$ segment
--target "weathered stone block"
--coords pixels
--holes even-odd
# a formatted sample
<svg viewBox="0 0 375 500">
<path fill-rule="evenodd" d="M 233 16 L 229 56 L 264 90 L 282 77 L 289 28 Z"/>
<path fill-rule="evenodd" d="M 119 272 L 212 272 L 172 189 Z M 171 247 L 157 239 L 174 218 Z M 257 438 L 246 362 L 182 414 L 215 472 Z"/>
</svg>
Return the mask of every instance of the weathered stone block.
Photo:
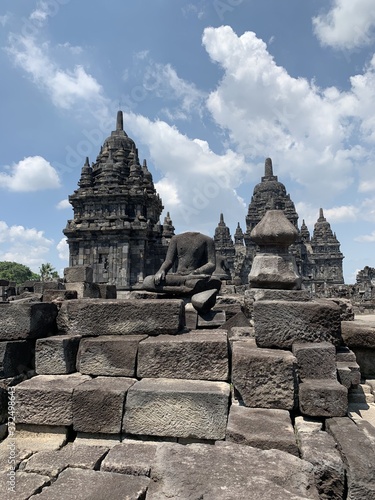
<svg viewBox="0 0 375 500">
<path fill-rule="evenodd" d="M 336 370 L 336 349 L 330 342 L 305 342 L 307 343 L 296 342 L 293 346 L 292 350 L 297 359 L 298 365 L 298 373 L 301 380 L 310 379 L 324 379 L 324 378 L 336 380 L 337 379 Z"/>
<path fill-rule="evenodd" d="M 344 465 L 334 439 L 326 432 L 318 431 L 316 432 L 297 432 L 297 439 L 301 455 L 301 458 L 309 462 L 313 465 L 317 488 L 322 499 L 343 500 L 345 491 L 345 470 Z"/>
<path fill-rule="evenodd" d="M 43 302 L 51 302 L 55 301 L 60 302 L 64 300 L 70 300 L 77 299 L 78 297 L 77 291 L 73 290 L 67 291 L 69 290 L 48 290 L 43 293 Z"/>
<path fill-rule="evenodd" d="M 95 300 L 85 299 L 79 299 L 74 301 L 67 301 L 62 304 L 57 320 L 58 327 L 61 332 L 79 334 L 86 336 L 111 335 L 123 335 L 146 334 L 153 335 L 177 333 L 183 327 L 183 300 L 111 300 L 99 299 Z"/>
<path fill-rule="evenodd" d="M 76 445 L 71 443 L 58 450 L 42 451 L 32 455 L 25 465 L 24 471 L 29 472 L 46 475 L 50 477 L 55 477 L 62 471 L 68 467 L 84 469 L 97 469 L 102 458 L 108 451 L 109 447 Z"/>
<path fill-rule="evenodd" d="M 198 319 L 197 328 L 218 328 L 223 325 L 226 321 L 226 316 L 224 311 L 214 311 L 212 310 L 207 313 L 203 314 L 198 314 Z"/>
<path fill-rule="evenodd" d="M 347 418 L 333 418 L 326 420 L 326 427 L 328 431 L 334 438 L 342 455 L 346 471 L 348 487 L 347 498 L 351 500 L 375 499 L 375 477 L 374 473 L 375 465 L 375 452 L 373 444 L 351 419 Z"/>
<path fill-rule="evenodd" d="M 64 279 L 66 283 L 71 283 L 84 282 L 93 283 L 93 270 L 90 266 L 78 266 L 68 267 L 64 269 Z"/>
<path fill-rule="evenodd" d="M 340 383 L 348 389 L 359 384 L 361 380 L 361 375 L 359 365 L 355 362 L 336 362 L 337 373 L 338 379 Z"/>
<path fill-rule="evenodd" d="M 246 406 L 256 408 L 272 408 L 288 410 L 292 410 L 295 404 L 296 386 L 296 377 L 297 359 L 288 351 L 253 348 L 250 342 L 242 341 L 233 342 L 232 369 L 232 379 L 235 390 Z"/>
<path fill-rule="evenodd" d="M 294 342 L 320 342 L 325 341 L 330 342 L 335 345 L 339 345 L 341 341 L 340 316 L 340 307 L 333 303 L 322 299 L 308 302 L 292 302 L 284 300 L 274 301 L 259 300 L 254 303 L 254 317 L 255 335 L 258 347 L 291 349 Z"/>
<path fill-rule="evenodd" d="M 66 498 L 75 489 L 84 492 L 82 498 L 88 498 L 91 500 L 101 500 L 105 499 L 116 500 L 124 500 L 124 498 L 131 500 L 141 500 L 145 498 L 148 485 L 150 481 L 147 477 L 138 477 L 115 473 L 72 468 L 68 468 L 60 474 L 55 482 L 47 488 L 44 488 L 42 492 L 34 496 L 34 500 L 61 500 Z"/>
<path fill-rule="evenodd" d="M 227 419 L 230 390 L 229 384 L 222 382 L 211 382 L 194 380 L 164 379 L 143 379 L 132 386 L 127 396 L 124 423 L 124 431 L 130 434 L 177 437 L 190 437 L 200 439 L 224 439 Z"/>
<path fill-rule="evenodd" d="M 37 340 L 35 350 L 35 369 L 38 374 L 52 375 L 67 374 L 72 373 L 76 371 L 76 361 L 77 353 L 81 336 L 77 335 L 60 335 Z"/>
<path fill-rule="evenodd" d="M 50 479 L 48 476 L 29 473 L 21 471 L 16 471 L 15 482 L 14 490 L 9 488 L 10 487 L 8 471 L 2 471 L 0 474 L 0 490 L 5 496 L 2 498 L 6 498 L 9 500 L 25 500 L 31 497 L 39 491 L 43 487 L 49 483 Z"/>
<path fill-rule="evenodd" d="M 150 499 L 165 499 L 169 498 L 194 499 L 204 498 L 218 500 L 238 499 L 291 500 L 303 500 L 312 499 L 317 500 L 318 496 L 314 481 L 313 468 L 311 464 L 287 453 L 277 450 L 270 450 L 264 451 L 248 446 L 239 446 L 235 444 L 223 442 L 219 445 L 213 446 L 202 444 L 194 444 L 187 446 L 170 443 L 163 443 L 158 447 L 151 473 L 151 479 L 148 495 Z"/>
<path fill-rule="evenodd" d="M 344 346 L 339 346 L 336 351 L 336 361 L 339 362 L 356 362 L 356 357 L 353 351 L 351 351 L 348 347 Z"/>
<path fill-rule="evenodd" d="M 207 331 L 197 331 L 183 335 L 173 336 L 162 335 L 144 340 L 139 345 L 137 374 L 138 378 L 157 378 L 161 377 L 168 378 L 210 380 L 218 380 L 227 381 L 229 372 L 227 333 Z"/>
<path fill-rule="evenodd" d="M 77 370 L 83 374 L 107 376 L 135 377 L 135 374 L 138 348 L 139 342 L 147 338 L 145 335 L 113 336 L 109 335 L 92 338 L 85 338 L 81 340 L 77 358 Z"/>
<path fill-rule="evenodd" d="M 302 416 L 296 416 L 294 425 L 296 434 L 298 434 L 304 432 L 312 433 L 322 431 L 323 429 L 323 424 L 321 419 L 315 419 L 310 417 Z"/>
<path fill-rule="evenodd" d="M 17 341 L 0 341 L 0 377 L 3 378 L 13 377 L 31 369 L 33 357 L 33 348 L 30 342 L 23 340 Z"/>
<path fill-rule="evenodd" d="M 151 466 L 153 462 L 158 444 L 154 442 L 147 442 L 127 440 L 113 447 L 109 452 L 102 463 L 101 468 L 102 471 L 113 472 L 138 476 L 150 476 Z"/>
<path fill-rule="evenodd" d="M 17 423 L 22 423 L 42 425 L 47 425 L 66 426 L 71 425 L 73 420 L 72 409 L 72 397 L 73 389 L 91 378 L 80 374 L 72 374 L 70 375 L 39 375 L 23 382 L 17 385 L 15 390 L 16 394 L 16 419 Z"/>
<path fill-rule="evenodd" d="M 306 379 L 303 383 L 299 385 L 299 404 L 301 413 L 309 416 L 324 417 L 344 416 L 346 414 L 348 406 L 348 400 L 347 389 L 337 381 L 325 379 Z"/>
<path fill-rule="evenodd" d="M 98 284 L 97 285 L 99 289 L 99 294 L 100 298 L 105 299 L 116 299 L 117 297 L 117 292 L 116 285 Z"/>
<path fill-rule="evenodd" d="M 135 379 L 120 377 L 98 377 L 82 384 L 75 389 L 73 393 L 72 407 L 73 415 L 73 426 L 74 430 L 88 433 L 101 433 L 116 434 L 121 432 L 122 421 L 124 410 L 124 404 L 126 395 L 130 387 L 135 383 Z"/>
<path fill-rule="evenodd" d="M 244 444 L 265 450 L 268 449 L 276 449 L 299 456 L 298 449 L 289 412 L 285 410 L 271 409 L 249 408 L 232 405 L 230 410 L 226 435 L 226 440 L 240 444 Z"/>
<path fill-rule="evenodd" d="M 71 292 L 76 291 L 78 299 L 90 298 L 95 299 L 100 298 L 100 290 L 97 284 L 93 283 L 81 282 L 70 282 L 65 284 L 66 290 Z"/>
<path fill-rule="evenodd" d="M 56 328 L 56 319 L 58 311 L 56 304 L 40 303 L 24 303 L 20 304 L 14 303 L 10 303 L 5 306 L 0 307 L 0 340 L 14 340 L 30 338 L 38 338 L 47 336 L 55 332 Z"/>
<path fill-rule="evenodd" d="M 185 306 L 185 327 L 190 330 L 195 330 L 197 327 L 198 317 L 198 313 L 191 303 L 187 303 Z"/>
</svg>

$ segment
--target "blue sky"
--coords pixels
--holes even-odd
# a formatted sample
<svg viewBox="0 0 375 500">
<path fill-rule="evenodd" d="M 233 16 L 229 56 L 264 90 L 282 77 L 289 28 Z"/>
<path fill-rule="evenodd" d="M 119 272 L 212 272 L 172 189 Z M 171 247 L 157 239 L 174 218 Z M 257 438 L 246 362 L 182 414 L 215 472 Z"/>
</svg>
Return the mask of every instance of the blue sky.
<svg viewBox="0 0 375 500">
<path fill-rule="evenodd" d="M 102 3 L 86 0 L 3 0 L 0 6 L 0 93 L 1 97 L 0 220 L 0 260 L 12 260 L 26 264 L 36 271 L 43 262 L 51 262 L 59 272 L 68 265 L 67 250 L 62 231 L 73 212 L 66 199 L 75 190 L 86 155 L 94 162 L 103 141 L 114 128 L 117 108 L 124 109 L 124 129 L 136 142 L 141 160 L 146 158 L 158 190 L 178 232 L 196 229 L 212 236 L 222 211 L 233 236 L 238 221 L 245 230 L 245 217 L 254 186 L 263 174 L 264 158 L 272 156 L 275 174 L 285 184 L 300 216 L 312 231 L 321 207 L 342 245 L 346 283 L 354 283 L 356 272 L 366 265 L 374 267 L 375 225 L 375 12 L 373 0 L 201 0 L 195 1 L 171 0 L 110 0 Z"/>
</svg>

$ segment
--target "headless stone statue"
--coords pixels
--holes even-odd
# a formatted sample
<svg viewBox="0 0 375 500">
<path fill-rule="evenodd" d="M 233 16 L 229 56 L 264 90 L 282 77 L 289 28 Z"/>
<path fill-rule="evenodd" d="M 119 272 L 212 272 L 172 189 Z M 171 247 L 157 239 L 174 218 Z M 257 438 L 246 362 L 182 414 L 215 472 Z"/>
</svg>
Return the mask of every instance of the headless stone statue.
<svg viewBox="0 0 375 500">
<path fill-rule="evenodd" d="M 170 293 L 181 295 L 189 295 L 198 293 L 205 290 L 220 289 L 221 281 L 211 276 L 215 270 L 216 266 L 215 248 L 213 239 L 207 236 L 197 232 L 186 232 L 172 237 L 168 249 L 165 261 L 155 275 L 147 276 L 143 283 L 143 288 L 150 291 Z M 175 273 L 168 273 L 177 262 L 177 268 Z"/>
</svg>

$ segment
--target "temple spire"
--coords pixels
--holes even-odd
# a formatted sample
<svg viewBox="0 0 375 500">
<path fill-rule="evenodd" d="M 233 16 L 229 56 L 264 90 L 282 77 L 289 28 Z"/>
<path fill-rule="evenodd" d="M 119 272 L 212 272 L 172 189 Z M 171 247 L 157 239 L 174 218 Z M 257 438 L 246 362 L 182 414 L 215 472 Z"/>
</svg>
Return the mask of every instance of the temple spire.
<svg viewBox="0 0 375 500">
<path fill-rule="evenodd" d="M 122 131 L 123 129 L 123 113 L 120 109 L 117 113 L 116 131 Z"/>
<path fill-rule="evenodd" d="M 265 161 L 265 177 L 272 177 L 273 175 L 273 171 L 272 160 L 271 158 L 267 158 Z"/>
<path fill-rule="evenodd" d="M 319 211 L 319 220 L 325 220 L 324 214 L 323 212 L 323 208 L 320 208 Z"/>
</svg>

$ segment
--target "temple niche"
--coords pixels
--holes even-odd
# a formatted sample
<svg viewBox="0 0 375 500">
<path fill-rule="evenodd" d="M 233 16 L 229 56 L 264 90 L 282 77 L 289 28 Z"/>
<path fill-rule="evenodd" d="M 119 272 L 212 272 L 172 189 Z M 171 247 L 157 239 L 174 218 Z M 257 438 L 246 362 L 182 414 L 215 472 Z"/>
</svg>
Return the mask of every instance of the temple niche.
<svg viewBox="0 0 375 500">
<path fill-rule="evenodd" d="M 120 110 L 117 115 L 116 129 L 105 141 L 95 162 L 90 165 L 88 157 L 83 167 L 77 190 L 69 197 L 74 213 L 73 219 L 69 220 L 64 231 L 69 247 L 69 266 L 85 265 L 93 268 L 93 282 L 111 284 L 124 289 L 143 281 L 144 277 L 157 271 L 164 260 L 169 242 L 174 234 L 174 228 L 168 212 L 162 226 L 159 219 L 163 209 L 162 202 L 154 187 L 152 176 L 145 160 L 141 166 L 138 156 L 138 151 L 134 142 L 123 129 L 123 115 Z"/>
<path fill-rule="evenodd" d="M 265 171 L 260 183 L 255 186 L 246 217 L 246 229 L 243 233 L 239 223 L 234 236 L 234 244 L 229 229 L 225 224 L 223 214 L 221 214 L 219 224 L 215 231 L 216 252 L 228 257 L 227 262 L 230 270 L 233 284 L 247 284 L 249 275 L 258 247 L 251 237 L 251 232 L 269 210 L 282 210 L 286 217 L 297 230 L 298 234 L 296 242 L 290 247 L 290 251 L 295 257 L 298 270 L 302 277 L 303 287 L 308 289 L 317 294 L 325 294 L 327 287 L 344 284 L 342 262 L 344 257 L 340 250 L 340 244 L 336 236 L 332 231 L 329 222 L 325 219 L 322 208 L 315 226 L 312 238 L 304 220 L 300 229 L 298 225 L 298 216 L 294 204 L 284 186 L 273 173 L 272 159 L 267 158 L 265 164 Z"/>
</svg>

